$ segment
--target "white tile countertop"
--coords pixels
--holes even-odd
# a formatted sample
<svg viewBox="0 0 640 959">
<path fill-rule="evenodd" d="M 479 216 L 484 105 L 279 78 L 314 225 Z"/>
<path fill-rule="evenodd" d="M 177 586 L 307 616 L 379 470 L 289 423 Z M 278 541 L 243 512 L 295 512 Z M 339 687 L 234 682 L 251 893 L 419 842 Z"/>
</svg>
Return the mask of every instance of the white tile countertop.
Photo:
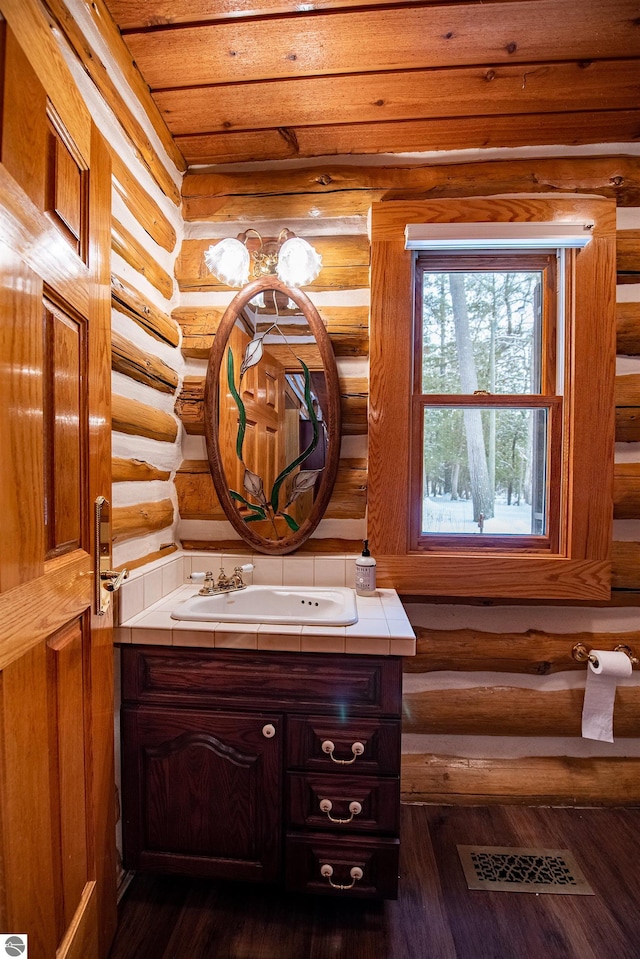
<svg viewBox="0 0 640 959">
<path fill-rule="evenodd" d="M 274 651 L 406 656 L 416 655 L 415 635 L 396 591 L 392 589 L 379 589 L 373 597 L 357 597 L 358 622 L 350 626 L 296 625 L 280 625 L 178 621 L 171 618 L 171 612 L 180 602 L 198 593 L 198 586 L 190 584 L 175 589 L 114 629 L 114 642 L 182 647 L 197 647 L 266 650 Z"/>
</svg>

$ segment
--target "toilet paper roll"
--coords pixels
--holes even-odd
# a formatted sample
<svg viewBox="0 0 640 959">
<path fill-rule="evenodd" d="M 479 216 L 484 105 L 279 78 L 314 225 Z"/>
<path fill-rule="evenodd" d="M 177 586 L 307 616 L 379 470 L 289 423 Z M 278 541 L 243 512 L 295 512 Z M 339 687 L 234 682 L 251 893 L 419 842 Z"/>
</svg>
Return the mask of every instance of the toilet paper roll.
<svg viewBox="0 0 640 959">
<path fill-rule="evenodd" d="M 630 676 L 632 672 L 632 665 L 629 657 L 623 652 L 592 650 L 592 654 L 597 658 L 597 665 L 589 661 L 582 715 L 582 737 L 613 743 L 613 715 L 616 687 L 619 679 Z"/>
</svg>

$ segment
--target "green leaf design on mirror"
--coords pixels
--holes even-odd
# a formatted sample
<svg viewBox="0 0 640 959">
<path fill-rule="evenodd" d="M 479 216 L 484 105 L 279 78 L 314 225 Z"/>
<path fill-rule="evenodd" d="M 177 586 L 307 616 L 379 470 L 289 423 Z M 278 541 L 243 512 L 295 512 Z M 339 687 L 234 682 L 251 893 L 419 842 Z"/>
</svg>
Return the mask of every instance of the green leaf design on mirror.
<svg viewBox="0 0 640 959">
<path fill-rule="evenodd" d="M 266 513 L 262 506 L 257 506 L 251 503 L 243 496 L 235 490 L 229 489 L 229 492 L 232 498 L 257 514 L 259 515 L 255 518 L 266 519 Z"/>
<path fill-rule="evenodd" d="M 227 354 L 227 375 L 228 387 L 237 406 L 239 415 L 239 421 L 236 442 L 236 452 L 238 459 L 243 460 L 243 445 L 246 428 L 246 411 L 242 400 L 236 389 L 234 379 L 235 381 L 234 360 L 232 350 L 228 347 Z"/>
<path fill-rule="evenodd" d="M 283 517 L 289 527 L 293 532 L 297 532 L 300 528 L 299 525 L 290 515 L 283 511 L 281 511 L 279 515 Z"/>
<path fill-rule="evenodd" d="M 274 513 L 278 513 L 280 487 L 284 481 L 317 447 L 319 438 L 318 420 L 312 402 L 310 386 L 310 375 L 309 370 L 304 361 L 297 357 L 303 369 L 305 386 L 304 391 L 306 404 L 313 431 L 312 439 L 308 447 L 279 474 L 274 483 L 271 495 L 271 503 Z"/>
</svg>

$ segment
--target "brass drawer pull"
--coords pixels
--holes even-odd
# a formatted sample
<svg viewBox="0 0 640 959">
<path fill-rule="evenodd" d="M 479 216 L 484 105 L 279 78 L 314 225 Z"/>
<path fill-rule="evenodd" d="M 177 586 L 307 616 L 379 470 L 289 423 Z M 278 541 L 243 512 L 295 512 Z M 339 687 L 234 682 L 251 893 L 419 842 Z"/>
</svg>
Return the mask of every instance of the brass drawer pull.
<svg viewBox="0 0 640 959">
<path fill-rule="evenodd" d="M 333 754 L 335 749 L 335 746 L 333 742 L 329 740 L 322 741 L 322 751 L 329 756 L 332 761 L 337 764 L 348 765 L 354 763 L 357 757 L 363 755 L 365 748 L 361 742 L 354 742 L 351 747 L 353 756 L 350 760 L 336 759 Z"/>
<path fill-rule="evenodd" d="M 363 878 L 363 870 L 359 867 L 355 866 L 351 868 L 350 873 L 352 881 L 350 884 L 340 884 L 333 882 L 332 878 L 333 874 L 333 867 L 328 864 L 322 864 L 320 871 L 322 876 L 327 879 L 331 887 L 340 890 L 347 890 L 353 888 L 356 882 Z"/>
<path fill-rule="evenodd" d="M 360 803 L 356 801 L 352 801 L 349 805 L 349 809 L 350 815 L 348 819 L 335 818 L 331 815 L 332 803 L 329 799 L 322 799 L 319 805 L 322 812 L 326 814 L 328 819 L 333 823 L 340 824 L 346 824 L 351 822 L 355 816 L 360 814 L 362 810 L 362 807 Z"/>
</svg>

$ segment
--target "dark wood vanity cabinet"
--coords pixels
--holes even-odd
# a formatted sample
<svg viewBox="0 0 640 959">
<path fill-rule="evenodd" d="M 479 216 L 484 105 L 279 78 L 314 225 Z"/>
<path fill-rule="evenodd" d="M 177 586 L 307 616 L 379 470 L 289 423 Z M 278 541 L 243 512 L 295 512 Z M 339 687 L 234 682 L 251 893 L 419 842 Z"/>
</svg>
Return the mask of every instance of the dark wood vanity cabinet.
<svg viewBox="0 0 640 959">
<path fill-rule="evenodd" d="M 398 892 L 401 663 L 399 658 L 133 646 L 122 648 L 122 683 L 123 829 L 125 866 L 132 869 L 269 882 L 282 880 L 290 890 L 359 897 L 372 896 L 395 898 Z"/>
</svg>

